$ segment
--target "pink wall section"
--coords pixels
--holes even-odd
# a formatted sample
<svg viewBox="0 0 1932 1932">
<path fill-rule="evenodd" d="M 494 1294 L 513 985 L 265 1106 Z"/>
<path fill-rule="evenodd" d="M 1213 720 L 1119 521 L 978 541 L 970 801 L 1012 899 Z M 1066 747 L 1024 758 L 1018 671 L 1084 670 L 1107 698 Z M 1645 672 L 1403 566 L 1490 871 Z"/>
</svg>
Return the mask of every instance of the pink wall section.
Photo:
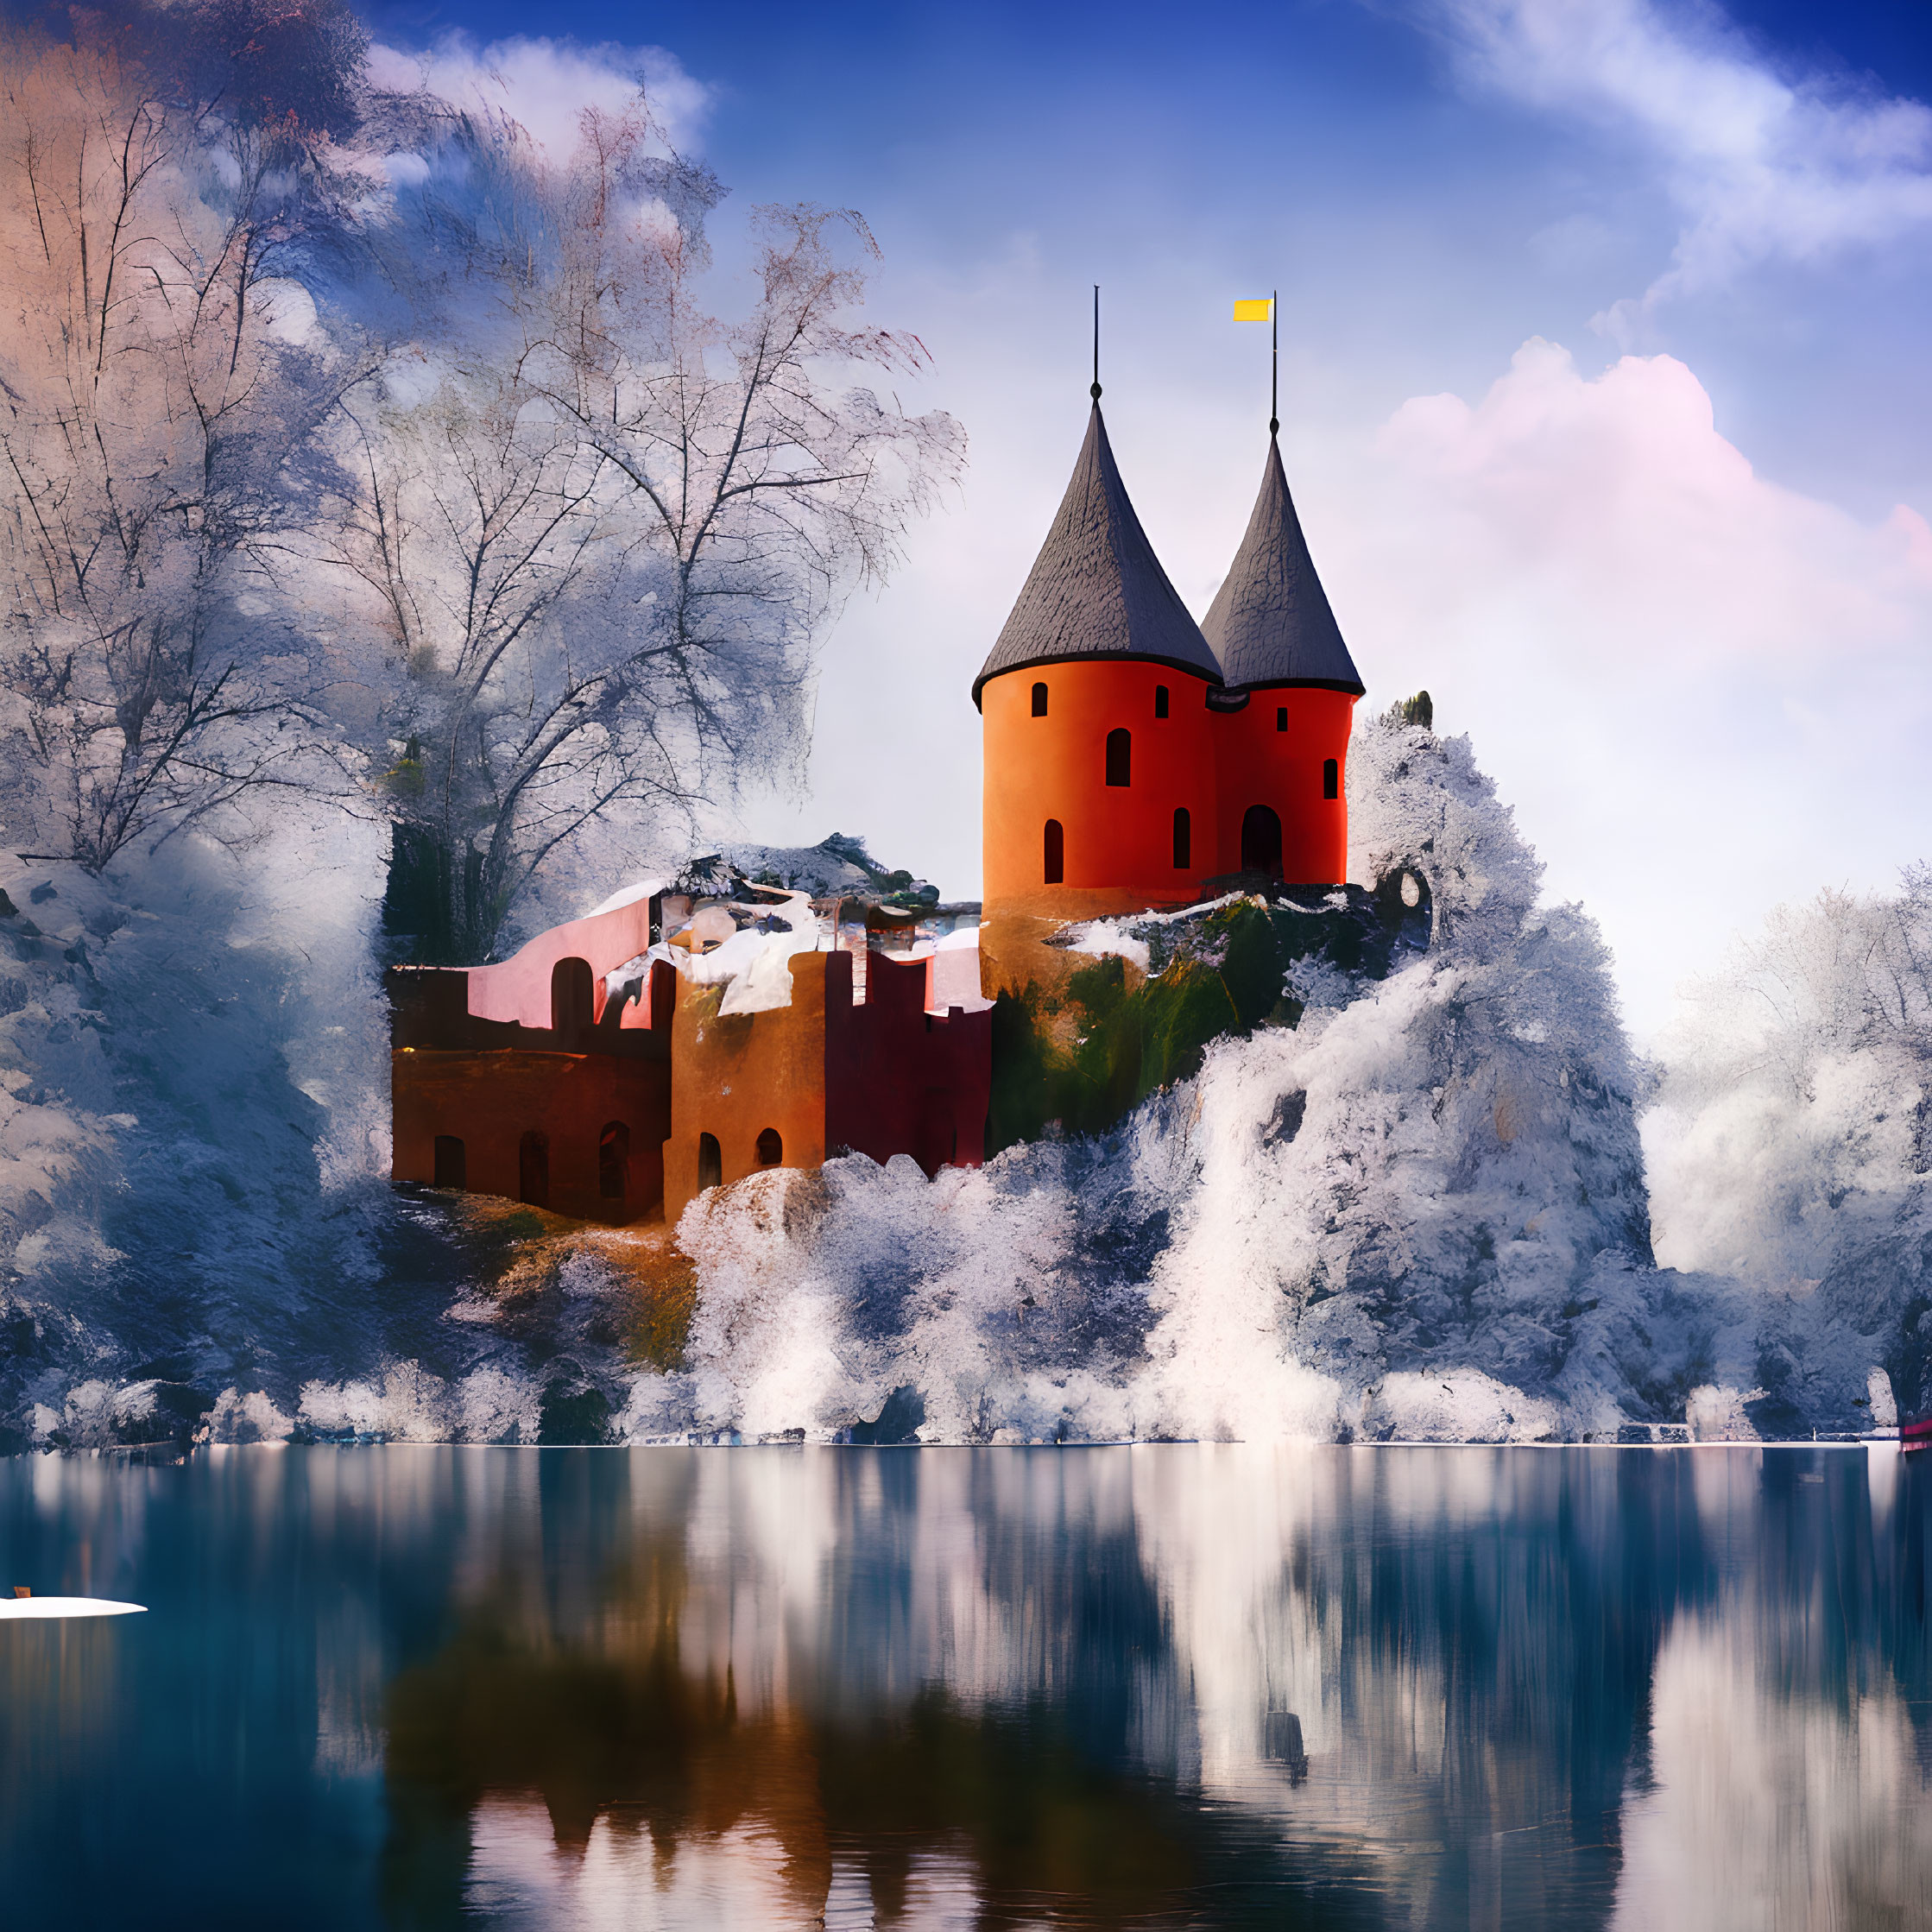
<svg viewBox="0 0 1932 1932">
<path fill-rule="evenodd" d="M 603 977 L 607 973 L 647 950 L 650 944 L 651 900 L 647 896 L 616 909 L 570 922 L 536 936 L 506 962 L 468 969 L 469 1013 L 476 1018 L 546 1029 L 552 1026 L 551 988 L 553 966 L 565 958 L 582 958 L 590 964 L 595 983 L 594 1017 L 601 1018 L 604 1002 Z M 627 1029 L 650 1025 L 647 998 L 625 1010 L 619 1023 Z"/>
</svg>

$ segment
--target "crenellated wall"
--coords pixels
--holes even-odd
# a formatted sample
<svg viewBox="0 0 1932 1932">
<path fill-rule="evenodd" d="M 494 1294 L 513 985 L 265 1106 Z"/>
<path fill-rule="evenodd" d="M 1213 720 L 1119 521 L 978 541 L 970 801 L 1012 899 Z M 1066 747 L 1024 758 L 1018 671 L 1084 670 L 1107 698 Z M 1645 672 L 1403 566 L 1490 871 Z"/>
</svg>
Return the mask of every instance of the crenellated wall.
<svg viewBox="0 0 1932 1932">
<path fill-rule="evenodd" d="M 660 1215 L 673 1222 L 704 1185 L 736 1180 L 767 1165 L 814 1167 L 833 1152 L 861 1152 L 882 1163 L 906 1153 L 930 1175 L 944 1165 L 981 1165 L 991 1083 L 991 1013 L 980 1001 L 972 949 L 905 959 L 872 951 L 863 999 L 855 1004 L 852 956 L 842 950 L 793 953 L 788 1004 L 723 1014 L 725 985 L 687 984 L 671 964 L 656 961 L 633 1002 L 608 1001 L 593 1020 L 589 964 L 553 947 L 537 955 L 554 979 L 552 1027 L 477 1017 L 470 972 L 403 968 L 391 972 L 394 1179 L 518 1198 L 580 1219 L 622 1223 Z M 931 1001 L 969 988 L 977 1010 L 927 1011 Z M 715 1143 L 716 1172 L 704 1171 L 703 1137 Z"/>
<path fill-rule="evenodd" d="M 835 1152 L 862 1152 L 881 1163 L 909 1153 L 930 1176 L 944 1165 L 981 1165 L 991 1082 L 991 1012 L 926 1012 L 933 963 L 928 958 L 899 960 L 876 950 L 868 956 L 865 999 L 853 1001 L 853 957 L 843 951 L 794 955 L 791 1004 L 756 1013 L 721 1015 L 718 988 L 681 987 L 673 1026 L 674 1098 L 665 1165 L 665 1215 L 672 1222 L 701 1190 L 700 1140 L 708 1134 L 716 1144 L 719 1180 L 727 1184 L 765 1166 L 813 1167 Z M 767 1159 L 758 1143 L 766 1133 L 778 1136 L 777 1159 Z"/>
</svg>

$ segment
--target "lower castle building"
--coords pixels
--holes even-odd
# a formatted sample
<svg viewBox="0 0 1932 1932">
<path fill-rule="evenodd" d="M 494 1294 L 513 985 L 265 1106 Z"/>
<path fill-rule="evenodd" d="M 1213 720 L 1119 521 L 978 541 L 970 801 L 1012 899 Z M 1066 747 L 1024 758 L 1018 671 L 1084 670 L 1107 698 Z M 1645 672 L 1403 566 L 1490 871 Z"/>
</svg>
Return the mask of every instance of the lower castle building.
<svg viewBox="0 0 1932 1932">
<path fill-rule="evenodd" d="M 508 1196 L 581 1219 L 620 1223 L 661 1215 L 673 1223 L 696 1194 L 767 1167 L 817 1165 L 834 1152 L 912 1156 L 930 1176 L 944 1165 L 978 1165 L 982 1156 L 991 1072 L 991 1025 L 971 944 L 900 956 L 842 932 L 839 902 L 816 910 L 801 893 L 780 894 L 780 911 L 739 931 L 730 912 L 650 890 L 539 936 L 507 962 L 470 969 L 398 969 L 391 972 L 394 1178 Z M 714 942 L 703 935 L 707 913 L 734 936 Z"/>
<path fill-rule="evenodd" d="M 1044 944 L 1067 922 L 1184 906 L 1227 890 L 1341 884 L 1347 873 L 1346 757 L 1360 680 L 1309 554 L 1272 430 L 1260 496 L 1226 580 L 1198 626 L 1173 589 L 1134 513 L 1112 454 L 1096 395 L 1075 472 L 1032 571 L 971 691 L 982 717 L 984 900 L 980 925 L 897 944 L 874 921 L 850 924 L 843 901 L 767 891 L 772 904 L 701 902 L 666 887 L 643 887 L 534 939 L 508 961 L 465 969 L 399 968 L 390 973 L 395 1179 L 508 1196 L 588 1221 L 675 1220 L 698 1193 L 768 1166 L 812 1167 L 837 1152 L 912 1157 L 926 1173 L 982 1161 L 993 1074 L 993 1003 L 1064 972 L 1064 956 Z"/>
</svg>

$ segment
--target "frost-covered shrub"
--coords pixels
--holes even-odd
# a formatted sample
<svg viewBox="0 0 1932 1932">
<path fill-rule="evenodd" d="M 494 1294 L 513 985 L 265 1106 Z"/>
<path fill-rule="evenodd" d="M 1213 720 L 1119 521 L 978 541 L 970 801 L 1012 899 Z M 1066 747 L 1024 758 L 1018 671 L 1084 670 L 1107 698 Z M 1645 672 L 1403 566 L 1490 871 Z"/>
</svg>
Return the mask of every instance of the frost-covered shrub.
<svg viewBox="0 0 1932 1932">
<path fill-rule="evenodd" d="M 376 1290 L 369 1210 L 383 1198 L 372 1186 L 386 1163 L 382 1020 L 353 887 L 354 852 L 305 843 L 281 906 L 253 898 L 230 856 L 182 841 L 155 858 L 95 880 L 76 866 L 16 866 L 1 875 L 12 911 L 0 913 L 0 969 L 15 985 L 0 1026 L 0 1433 L 78 1443 L 98 1429 L 66 1416 L 66 1392 L 91 1377 L 148 1396 L 102 1411 L 118 1441 L 186 1432 L 231 1385 L 240 1403 L 263 1388 L 287 1410 L 303 1376 L 343 1368 L 378 1348 L 364 1305 L 394 1302 Z"/>
<path fill-rule="evenodd" d="M 1869 1408 L 1870 1366 L 1879 1363 L 1908 1406 L 1932 1398 L 1926 1384 L 1932 1238 L 1932 870 L 1912 868 L 1897 895 L 1862 897 L 1830 890 L 1806 906 L 1779 908 L 1755 938 L 1737 946 L 1724 971 L 1687 988 L 1684 1013 L 1661 1041 L 1658 1106 L 1646 1124 L 1662 1255 L 1667 1261 L 1758 1282 L 1776 1295 L 1756 1375 L 1786 1418 L 1823 1413 L 1845 1424 Z"/>
<path fill-rule="evenodd" d="M 1513 942 L 1537 900 L 1544 868 L 1515 827 L 1512 809 L 1498 800 L 1493 782 L 1477 768 L 1468 736 L 1439 737 L 1425 726 L 1405 722 L 1398 707 L 1357 727 L 1347 762 L 1351 876 L 1373 887 L 1411 870 L 1426 883 L 1433 905 L 1435 937 L 1468 960 Z"/>
<path fill-rule="evenodd" d="M 1166 1240 L 1168 1216 L 1192 1173 L 1184 1114 L 1172 1095 L 1150 1103 L 1116 1134 L 1015 1148 L 979 1171 L 945 1169 L 930 1184 L 908 1156 L 880 1166 L 860 1155 L 840 1158 L 812 1175 L 772 1173 L 698 1197 L 679 1224 L 679 1241 L 698 1260 L 701 1295 L 689 1342 L 689 1383 L 640 1386 L 631 1423 L 642 1434 L 679 1426 L 766 1436 L 794 1429 L 829 1435 L 879 1418 L 896 1388 L 918 1392 L 923 1439 L 952 1441 L 1117 1437 L 1136 1431 L 1132 1386 L 1149 1322 L 1146 1274 Z"/>
</svg>

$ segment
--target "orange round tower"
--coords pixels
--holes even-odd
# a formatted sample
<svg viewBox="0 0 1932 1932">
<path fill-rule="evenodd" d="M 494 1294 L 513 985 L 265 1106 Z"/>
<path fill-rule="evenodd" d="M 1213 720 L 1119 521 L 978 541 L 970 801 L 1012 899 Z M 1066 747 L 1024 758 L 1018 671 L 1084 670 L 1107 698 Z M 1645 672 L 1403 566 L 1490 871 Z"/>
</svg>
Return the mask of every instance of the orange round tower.
<svg viewBox="0 0 1932 1932">
<path fill-rule="evenodd" d="M 1345 769 L 1354 706 L 1364 690 L 1314 567 L 1287 485 L 1272 430 L 1260 490 L 1240 548 L 1201 628 L 1221 662 L 1227 689 L 1213 699 L 1221 847 L 1215 872 L 1262 872 L 1291 884 L 1339 884 L 1346 879 L 1348 847 Z"/>
<path fill-rule="evenodd" d="M 1096 399 L 1073 477 L 1025 587 L 973 688 L 983 717 L 984 901 L 989 927 L 1014 916 L 1062 921 L 1188 903 L 1219 865 L 1213 717 L 1207 700 L 1222 685 L 1219 666 L 1154 554 L 1121 481 Z"/>
</svg>

